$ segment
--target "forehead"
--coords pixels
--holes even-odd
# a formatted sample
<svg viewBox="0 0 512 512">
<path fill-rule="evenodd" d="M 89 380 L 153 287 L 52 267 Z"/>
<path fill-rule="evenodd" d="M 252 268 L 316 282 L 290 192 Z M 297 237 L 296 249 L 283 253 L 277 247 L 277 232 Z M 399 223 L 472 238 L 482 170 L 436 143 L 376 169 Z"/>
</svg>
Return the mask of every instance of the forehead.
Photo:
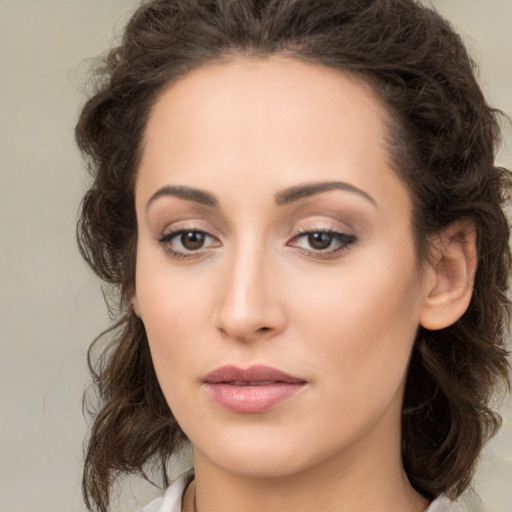
<svg viewBox="0 0 512 512">
<path fill-rule="evenodd" d="M 290 186 L 302 181 L 345 180 L 360 188 L 371 188 L 374 196 L 396 185 L 397 178 L 391 167 L 386 141 L 386 109 L 368 84 L 353 75 L 319 65 L 306 63 L 281 56 L 274 56 L 265 59 L 238 57 L 231 61 L 208 65 L 195 70 L 167 88 L 155 102 L 145 132 L 137 192 L 147 195 L 170 180 L 176 184 L 207 188 L 240 182 L 250 192 L 251 187 L 266 187 L 273 190 Z"/>
<path fill-rule="evenodd" d="M 248 135 L 250 126 L 266 124 L 267 128 L 277 130 L 291 124 L 298 123 L 317 129 L 321 127 L 324 139 L 330 131 L 335 138 L 340 128 L 339 116 L 352 116 L 351 123 L 364 126 L 370 136 L 383 135 L 382 122 L 387 116 L 386 109 L 366 82 L 354 75 L 315 64 L 311 64 L 280 56 L 273 56 L 265 59 L 257 58 L 237 57 L 228 62 L 215 63 L 196 69 L 168 87 L 157 99 L 153 107 L 148 123 L 145 143 L 164 122 L 167 128 L 175 128 L 185 137 L 190 124 L 210 135 L 221 134 L 222 129 L 230 128 Z M 313 135 L 305 131 L 303 135 Z"/>
</svg>

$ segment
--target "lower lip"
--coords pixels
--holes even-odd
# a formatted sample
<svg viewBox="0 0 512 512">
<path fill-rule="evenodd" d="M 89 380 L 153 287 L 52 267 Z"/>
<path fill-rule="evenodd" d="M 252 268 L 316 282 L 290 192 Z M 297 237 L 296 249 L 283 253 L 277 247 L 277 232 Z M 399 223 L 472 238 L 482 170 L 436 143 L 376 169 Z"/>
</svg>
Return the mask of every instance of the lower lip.
<svg viewBox="0 0 512 512">
<path fill-rule="evenodd" d="M 210 396 L 214 400 L 229 411 L 240 413 L 262 413 L 272 409 L 297 393 L 304 387 L 305 383 L 300 382 L 294 383 L 275 382 L 267 384 L 259 385 L 238 386 L 226 383 L 205 383 L 206 390 Z"/>
</svg>

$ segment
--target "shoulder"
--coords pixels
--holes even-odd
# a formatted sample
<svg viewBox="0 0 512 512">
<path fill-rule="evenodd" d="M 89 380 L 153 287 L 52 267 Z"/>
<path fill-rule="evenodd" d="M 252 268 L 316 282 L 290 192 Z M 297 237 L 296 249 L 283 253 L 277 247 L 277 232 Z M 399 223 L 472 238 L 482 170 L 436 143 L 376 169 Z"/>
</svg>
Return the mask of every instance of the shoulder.
<svg viewBox="0 0 512 512">
<path fill-rule="evenodd" d="M 187 487 L 192 480 L 194 476 L 193 470 L 189 470 L 178 477 L 166 490 L 164 496 L 155 499 L 143 508 L 138 511 L 140 512 L 181 512 L 181 507 L 183 495 Z"/>
<path fill-rule="evenodd" d="M 447 496 L 442 495 L 433 501 L 429 507 L 425 512 L 467 512 L 465 506 L 459 501 L 454 501 L 450 500 Z"/>
</svg>

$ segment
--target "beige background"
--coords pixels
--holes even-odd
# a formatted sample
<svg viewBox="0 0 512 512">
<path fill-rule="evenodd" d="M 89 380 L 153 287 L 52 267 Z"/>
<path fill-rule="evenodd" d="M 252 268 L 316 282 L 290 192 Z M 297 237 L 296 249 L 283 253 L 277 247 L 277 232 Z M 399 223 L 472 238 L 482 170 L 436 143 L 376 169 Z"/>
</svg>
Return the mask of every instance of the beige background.
<svg viewBox="0 0 512 512">
<path fill-rule="evenodd" d="M 75 512 L 84 510 L 79 486 L 82 456 L 82 441 L 86 428 L 81 412 L 81 394 L 87 379 L 85 352 L 89 341 L 107 322 L 98 285 L 82 263 L 75 246 L 74 229 L 78 204 L 86 179 L 73 139 L 73 127 L 83 96 L 80 92 L 88 65 L 86 59 L 103 51 L 119 32 L 131 8 L 139 2 L 132 0 L 0 0 L 0 287 L 0 512 Z M 481 67 L 482 83 L 492 103 L 512 114 L 512 0 L 436 0 L 435 4 L 454 24 L 464 36 Z M 509 399 L 506 404 L 504 428 L 484 455 L 476 483 L 483 500 L 478 510 L 493 512 L 512 512 L 512 408 Z M 129 483 L 124 486 L 124 500 L 118 504 L 118 510 L 131 511 L 157 491 Z M 512 137 L 508 130 L 507 145 L 500 154 L 499 161 L 512 169 Z"/>
</svg>

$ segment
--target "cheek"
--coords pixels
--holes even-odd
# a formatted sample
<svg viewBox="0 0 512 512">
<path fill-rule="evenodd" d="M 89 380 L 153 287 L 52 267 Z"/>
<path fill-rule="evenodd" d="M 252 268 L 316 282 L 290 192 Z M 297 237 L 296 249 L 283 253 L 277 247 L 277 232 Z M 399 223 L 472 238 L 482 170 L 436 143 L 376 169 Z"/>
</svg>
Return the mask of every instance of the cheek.
<svg viewBox="0 0 512 512">
<path fill-rule="evenodd" d="M 359 251 L 356 257 L 346 258 L 339 267 L 318 266 L 313 270 L 288 264 L 279 268 L 274 280 L 280 291 L 276 296 L 287 317 L 286 331 L 266 348 L 275 355 L 305 366 L 319 377 L 319 384 L 324 391 L 318 411 L 336 412 L 323 419 L 327 422 L 338 422 L 350 409 L 354 425 L 362 425 L 364 418 L 377 414 L 397 395 L 404 378 L 419 319 L 418 278 L 413 251 L 390 249 L 390 244 L 385 244 L 386 250 Z M 143 248 L 139 251 L 136 286 L 140 312 L 146 329 L 157 376 L 167 400 L 182 417 L 188 418 L 186 399 L 198 399 L 195 386 L 206 361 L 222 361 L 222 352 L 228 348 L 215 337 L 214 314 L 221 278 L 218 272 L 207 266 L 180 267 L 179 271 L 174 271 L 165 258 L 150 261 Z"/>
<path fill-rule="evenodd" d="M 167 398 L 167 392 L 184 380 L 179 378 L 188 370 L 190 375 L 190 369 L 198 352 L 196 344 L 204 338 L 205 320 L 208 316 L 208 294 L 206 288 L 197 280 L 192 281 L 182 273 L 173 272 L 165 256 L 150 260 L 143 247 L 138 254 L 136 277 L 137 300 L 141 317 L 144 324 L 156 372 L 162 388 Z"/>
<path fill-rule="evenodd" d="M 311 292 L 303 295 L 302 312 L 299 316 L 302 320 L 301 326 L 305 338 L 315 344 L 320 372 L 334 376 L 331 383 L 339 388 L 335 395 L 337 400 L 342 392 L 349 400 L 351 396 L 363 400 L 379 399 L 380 394 L 387 395 L 388 400 L 399 388 L 403 381 L 419 322 L 420 300 L 417 271 L 414 258 L 407 258 L 404 263 L 391 254 L 387 257 L 371 258 L 371 263 L 360 258 L 357 265 L 348 265 L 340 271 L 339 279 L 325 280 L 323 287 L 306 285 Z M 381 395 L 383 403 L 387 399 Z"/>
<path fill-rule="evenodd" d="M 156 282 L 146 282 L 140 288 L 141 316 L 145 327 L 152 359 L 156 375 L 166 401 L 174 416 L 179 419 L 180 425 L 185 418 L 185 424 L 201 424 L 201 418 L 196 415 L 196 410 L 190 407 L 191 402 L 197 402 L 197 384 L 200 374 L 197 366 L 198 356 L 201 352 L 197 345 L 198 340 L 204 339 L 204 330 L 201 323 L 199 309 L 203 305 L 197 301 L 197 297 L 192 297 L 175 286 L 166 286 L 166 282 L 161 279 Z"/>
</svg>

